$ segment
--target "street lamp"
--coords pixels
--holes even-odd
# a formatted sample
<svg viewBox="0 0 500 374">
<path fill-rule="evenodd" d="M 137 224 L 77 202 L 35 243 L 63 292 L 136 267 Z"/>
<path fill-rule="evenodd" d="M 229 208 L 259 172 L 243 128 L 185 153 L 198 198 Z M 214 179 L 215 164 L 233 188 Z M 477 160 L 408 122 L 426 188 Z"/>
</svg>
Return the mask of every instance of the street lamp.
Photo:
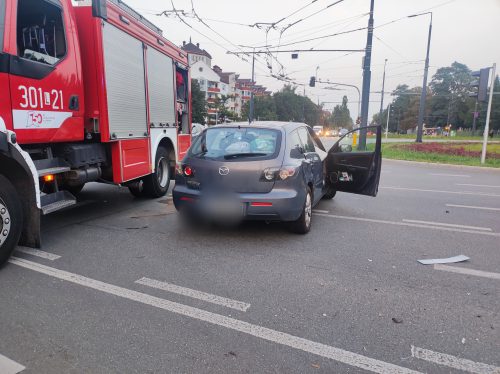
<svg viewBox="0 0 500 374">
<path fill-rule="evenodd" d="M 430 14 L 430 21 L 428 35 L 428 39 L 426 56 L 424 74 L 422 90 L 420 101 L 418 120 L 417 135 L 416 142 L 422 142 L 423 128 L 423 120 L 425 112 L 425 105 L 427 90 L 427 83 L 429 64 L 429 57 L 430 47 L 432 28 L 432 20 L 433 12 L 423 12 L 425 13 L 414 14 L 407 17 L 412 18 L 424 15 Z"/>
</svg>

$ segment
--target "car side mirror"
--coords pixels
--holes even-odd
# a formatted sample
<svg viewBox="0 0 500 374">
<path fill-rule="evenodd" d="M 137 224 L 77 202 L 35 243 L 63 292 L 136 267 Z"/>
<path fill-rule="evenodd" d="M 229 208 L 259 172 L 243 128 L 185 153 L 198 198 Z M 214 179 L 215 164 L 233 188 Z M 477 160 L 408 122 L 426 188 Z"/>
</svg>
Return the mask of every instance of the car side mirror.
<svg viewBox="0 0 500 374">
<path fill-rule="evenodd" d="M 352 146 L 348 144 L 341 144 L 340 147 L 340 151 L 346 153 L 352 152 Z"/>
</svg>

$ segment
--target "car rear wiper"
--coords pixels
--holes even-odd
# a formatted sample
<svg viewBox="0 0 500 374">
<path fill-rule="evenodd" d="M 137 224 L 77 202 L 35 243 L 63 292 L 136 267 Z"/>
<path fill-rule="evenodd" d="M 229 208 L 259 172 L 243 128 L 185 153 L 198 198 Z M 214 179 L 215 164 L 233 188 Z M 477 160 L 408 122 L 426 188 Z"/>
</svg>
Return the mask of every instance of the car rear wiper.
<svg viewBox="0 0 500 374">
<path fill-rule="evenodd" d="M 224 156 L 224 159 L 238 158 L 243 157 L 251 157 L 266 156 L 269 154 L 265 153 L 254 153 L 249 152 L 245 153 L 241 153 L 229 154 Z"/>
</svg>

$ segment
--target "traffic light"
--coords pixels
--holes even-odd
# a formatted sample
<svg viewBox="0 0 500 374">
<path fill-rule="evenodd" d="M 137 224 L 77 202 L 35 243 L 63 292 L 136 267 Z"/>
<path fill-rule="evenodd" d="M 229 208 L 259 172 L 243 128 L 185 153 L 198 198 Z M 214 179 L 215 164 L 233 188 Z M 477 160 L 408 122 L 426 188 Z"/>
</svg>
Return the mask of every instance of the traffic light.
<svg viewBox="0 0 500 374">
<path fill-rule="evenodd" d="M 477 96 L 477 100 L 481 102 L 483 102 L 487 101 L 487 94 L 489 75 L 489 69 L 491 68 L 484 68 L 479 71 L 472 72 L 472 76 L 476 78 L 478 78 L 474 83 L 473 81 L 472 87 L 477 87 L 477 95 L 473 95 L 473 96 Z"/>
<path fill-rule="evenodd" d="M 312 76 L 310 79 L 309 86 L 311 87 L 315 87 L 316 81 L 316 77 Z"/>
</svg>

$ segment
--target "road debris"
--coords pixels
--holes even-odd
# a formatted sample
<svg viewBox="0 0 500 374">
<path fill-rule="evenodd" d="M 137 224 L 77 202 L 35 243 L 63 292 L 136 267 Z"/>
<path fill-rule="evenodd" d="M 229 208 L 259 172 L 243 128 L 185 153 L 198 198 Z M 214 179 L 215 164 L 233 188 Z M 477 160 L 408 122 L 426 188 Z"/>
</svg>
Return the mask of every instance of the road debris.
<svg viewBox="0 0 500 374">
<path fill-rule="evenodd" d="M 441 264 L 454 263 L 466 261 L 470 260 L 470 258 L 464 255 L 460 255 L 448 258 L 434 259 L 428 259 L 418 260 L 418 262 L 424 265 L 437 264 Z"/>
<path fill-rule="evenodd" d="M 393 316 L 392 321 L 397 324 L 403 323 L 403 320 L 401 318 L 394 317 Z"/>
<path fill-rule="evenodd" d="M 231 356 L 236 357 L 237 357 L 237 355 L 234 351 L 230 351 L 226 353 L 223 355 L 227 357 Z"/>
<path fill-rule="evenodd" d="M 320 365 L 316 364 L 311 364 L 312 367 L 318 369 L 320 368 Z"/>
</svg>

